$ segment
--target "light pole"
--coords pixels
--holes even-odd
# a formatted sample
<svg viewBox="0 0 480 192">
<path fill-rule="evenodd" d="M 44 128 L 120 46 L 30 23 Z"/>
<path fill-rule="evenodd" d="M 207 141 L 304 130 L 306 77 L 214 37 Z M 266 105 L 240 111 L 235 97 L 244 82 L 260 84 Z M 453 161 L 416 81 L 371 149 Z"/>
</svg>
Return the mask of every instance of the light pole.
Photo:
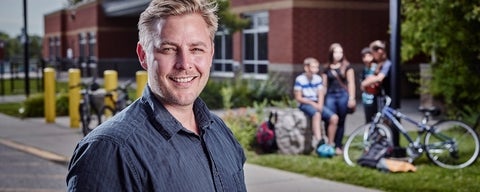
<svg viewBox="0 0 480 192">
<path fill-rule="evenodd" d="M 391 106 L 396 109 L 400 108 L 400 96 L 401 98 L 400 89 L 401 91 L 400 82 L 400 43 L 401 45 L 400 36 L 400 10 L 401 4 L 400 0 L 390 0 L 390 27 L 391 31 L 390 40 L 390 58 L 392 63 L 390 75 L 390 85 L 391 89 L 390 92 L 392 100 Z M 399 140 L 399 133 L 397 129 L 392 129 L 393 142 L 395 149 L 394 153 L 400 154 L 398 156 L 403 156 L 402 148 L 400 147 Z"/>
<path fill-rule="evenodd" d="M 27 0 L 23 0 L 23 7 L 24 27 L 23 33 L 24 55 L 24 63 L 25 69 L 24 67 L 25 77 L 25 93 L 27 98 L 28 98 L 30 93 L 29 70 L 29 53 L 28 44 L 29 40 L 27 27 Z"/>
</svg>

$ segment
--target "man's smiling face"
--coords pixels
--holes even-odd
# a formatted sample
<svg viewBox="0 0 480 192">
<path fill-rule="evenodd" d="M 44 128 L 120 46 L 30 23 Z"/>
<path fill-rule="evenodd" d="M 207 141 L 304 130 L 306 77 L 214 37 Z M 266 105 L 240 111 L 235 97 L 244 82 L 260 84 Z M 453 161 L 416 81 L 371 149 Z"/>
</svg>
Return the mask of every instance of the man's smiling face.
<svg viewBox="0 0 480 192">
<path fill-rule="evenodd" d="M 141 65 L 148 70 L 149 80 L 149 84 L 152 90 L 164 105 L 177 106 L 185 106 L 192 105 L 193 103 L 205 86 L 208 80 L 213 56 L 213 43 L 210 37 L 207 25 L 201 16 L 197 14 L 188 14 L 179 16 L 170 16 L 158 23 L 156 28 L 161 36 L 155 39 L 153 54 L 153 63 L 143 64 Z M 151 61 L 149 58 L 143 61 Z M 145 57 L 152 57 L 150 55 Z"/>
</svg>

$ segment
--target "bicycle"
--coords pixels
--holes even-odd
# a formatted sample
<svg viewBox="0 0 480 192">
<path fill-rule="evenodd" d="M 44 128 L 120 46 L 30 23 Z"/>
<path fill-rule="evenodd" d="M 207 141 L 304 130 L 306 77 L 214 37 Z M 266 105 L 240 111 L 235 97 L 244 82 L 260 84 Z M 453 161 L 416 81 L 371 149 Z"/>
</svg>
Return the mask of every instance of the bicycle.
<svg viewBox="0 0 480 192">
<path fill-rule="evenodd" d="M 479 155 L 480 145 L 479 138 L 476 132 L 470 126 L 463 122 L 455 120 L 442 120 L 430 125 L 428 123 L 431 116 L 440 114 L 439 110 L 435 108 L 421 108 L 419 109 L 423 114 L 421 121 L 416 121 L 402 113 L 390 107 L 391 98 L 386 95 L 380 103 L 384 104 L 380 111 L 377 112 L 372 122 L 356 128 L 348 138 L 344 147 L 344 160 L 349 166 L 354 166 L 363 153 L 369 150 L 370 145 L 380 138 L 385 138 L 391 146 L 393 142 L 390 128 L 397 129 L 401 135 L 405 137 L 408 143 L 406 148 L 407 154 L 407 161 L 411 163 L 424 153 L 435 164 L 441 167 L 451 169 L 458 169 L 466 167 L 474 163 Z M 402 119 L 411 124 L 416 126 L 418 135 L 414 140 L 397 118 Z M 387 121 L 390 126 L 383 122 Z M 423 142 L 420 141 L 423 136 Z"/>
<path fill-rule="evenodd" d="M 105 93 L 100 87 L 94 78 L 92 82 L 87 84 L 83 83 L 79 83 L 78 85 L 70 87 L 71 88 L 82 87 L 81 92 L 81 99 L 79 105 L 80 121 L 82 125 L 82 132 L 84 136 L 91 132 L 94 128 L 102 123 L 101 119 L 101 114 L 100 112 L 103 106 Z"/>
<path fill-rule="evenodd" d="M 108 105 L 104 105 L 101 110 L 100 113 L 101 122 L 104 122 L 110 118 L 114 115 L 119 112 L 125 108 L 132 102 L 129 98 L 128 92 L 128 88 L 133 82 L 132 78 L 122 85 L 113 90 L 107 92 L 105 96 L 111 103 L 114 103 L 113 107 Z M 117 99 L 115 99 L 114 93 L 118 94 L 117 95 Z"/>
</svg>

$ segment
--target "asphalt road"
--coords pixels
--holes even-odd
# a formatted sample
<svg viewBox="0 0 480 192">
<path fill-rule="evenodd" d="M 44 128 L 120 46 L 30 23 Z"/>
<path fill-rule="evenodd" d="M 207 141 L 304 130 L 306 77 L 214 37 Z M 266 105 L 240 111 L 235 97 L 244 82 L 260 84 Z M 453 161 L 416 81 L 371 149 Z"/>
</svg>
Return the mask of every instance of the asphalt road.
<svg viewBox="0 0 480 192">
<path fill-rule="evenodd" d="M 67 168 L 66 165 L 56 163 L 9 147 L 3 144 L 0 144 L 0 191 L 5 192 L 9 192 L 13 191 L 18 192 L 56 192 L 65 191 L 66 187 L 65 176 L 67 172 Z"/>
</svg>

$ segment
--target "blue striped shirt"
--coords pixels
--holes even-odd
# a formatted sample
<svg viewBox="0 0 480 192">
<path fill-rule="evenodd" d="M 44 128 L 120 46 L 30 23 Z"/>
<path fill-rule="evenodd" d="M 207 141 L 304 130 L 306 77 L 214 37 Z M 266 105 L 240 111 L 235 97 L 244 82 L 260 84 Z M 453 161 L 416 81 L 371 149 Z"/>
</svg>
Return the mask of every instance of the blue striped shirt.
<svg viewBox="0 0 480 192">
<path fill-rule="evenodd" d="M 67 182 L 68 191 L 120 191 L 124 192 L 137 191 L 151 191 L 180 192 L 185 191 L 215 192 L 246 191 L 243 168 L 246 159 L 242 149 L 230 130 L 219 117 L 210 112 L 201 99 L 197 99 L 194 104 L 194 112 L 200 135 L 197 135 L 183 127 L 155 98 L 147 86 L 142 97 L 110 120 L 100 125 L 79 142 L 70 161 Z"/>
<path fill-rule="evenodd" d="M 294 91 L 301 91 L 302 93 L 302 97 L 306 98 L 313 101 L 318 101 L 318 90 L 319 90 L 323 88 L 323 83 L 322 79 L 320 75 L 316 74 L 313 75 L 311 81 L 308 79 L 305 73 L 303 73 L 295 78 Z"/>
</svg>

